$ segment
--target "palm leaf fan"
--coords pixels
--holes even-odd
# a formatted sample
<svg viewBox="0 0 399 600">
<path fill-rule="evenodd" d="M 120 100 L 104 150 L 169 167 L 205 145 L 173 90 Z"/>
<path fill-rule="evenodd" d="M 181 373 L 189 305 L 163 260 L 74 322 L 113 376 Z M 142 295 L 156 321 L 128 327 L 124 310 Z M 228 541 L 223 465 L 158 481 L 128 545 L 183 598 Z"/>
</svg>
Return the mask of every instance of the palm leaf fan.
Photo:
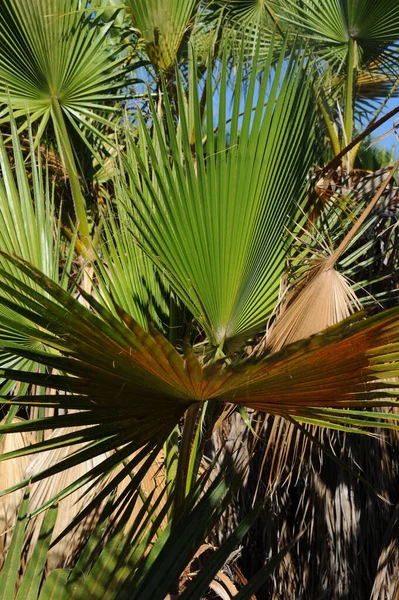
<svg viewBox="0 0 399 600">
<path fill-rule="evenodd" d="M 111 23 L 103 27 L 93 26 L 91 14 L 82 9 L 81 0 L 34 0 L 23 6 L 16 0 L 0 0 L 0 122 L 9 122 L 11 111 L 26 121 L 28 115 L 31 122 L 40 120 L 38 131 L 39 137 L 49 121 L 53 124 L 59 148 L 70 183 L 81 239 L 85 247 L 91 247 L 89 225 L 87 219 L 85 201 L 81 188 L 76 161 L 71 143 L 71 131 L 78 135 L 96 156 L 96 152 L 89 142 L 88 132 L 109 146 L 111 141 L 101 130 L 101 125 L 110 126 L 109 117 L 117 111 L 114 101 L 122 98 L 119 91 L 127 84 L 122 46 L 110 47 L 108 33 Z"/>
<path fill-rule="evenodd" d="M 355 63 L 358 68 L 370 68 L 381 73 L 398 71 L 396 67 L 399 48 L 397 40 L 399 36 L 399 9 L 396 0 L 387 0 L 382 7 L 371 0 L 360 0 L 356 2 L 348 2 L 344 0 L 306 0 L 300 3 L 296 0 L 289 0 L 283 3 L 276 3 L 276 11 L 282 21 L 291 26 L 296 32 L 301 32 L 316 45 L 318 55 L 326 60 L 336 72 L 345 72 L 347 65 L 351 44 L 355 42 Z"/>
<path fill-rule="evenodd" d="M 45 293 L 39 294 L 5 272 L 0 272 L 3 278 L 14 283 L 14 289 L 6 284 L 2 286 L 18 303 L 2 297 L 1 302 L 36 325 L 30 329 L 31 335 L 48 346 L 49 352 L 27 350 L 19 344 L 6 342 L 7 351 L 26 357 L 63 374 L 29 373 L 7 369 L 2 372 L 5 377 L 68 392 L 56 395 L 5 397 L 3 402 L 80 410 L 76 413 L 43 418 L 22 424 L 2 426 L 1 431 L 42 430 L 53 427 L 85 427 L 72 443 L 87 442 L 86 448 L 74 452 L 74 461 L 80 461 L 118 447 L 117 458 L 130 456 L 138 447 L 163 441 L 190 404 L 208 399 L 227 401 L 276 414 L 290 415 L 307 420 L 325 408 L 354 407 L 393 404 L 394 384 L 390 380 L 398 375 L 397 339 L 399 328 L 396 308 L 365 320 L 362 312 L 318 335 L 295 343 L 276 353 L 243 359 L 238 357 L 229 364 L 220 361 L 203 367 L 188 346 L 183 355 L 179 354 L 167 340 L 153 328 L 147 333 L 120 308 L 122 322 L 90 296 L 82 291 L 94 313 L 36 270 L 19 261 L 9 258 L 40 285 Z M 344 414 L 326 411 L 331 420 L 345 418 Z M 395 420 L 393 415 L 378 415 L 384 420 Z M 63 438 L 58 446 L 71 444 L 70 440 Z M 67 460 L 59 469 L 64 470 L 69 464 Z M 371 425 L 371 420 L 365 419 L 364 426 Z M 59 354 L 52 353 L 51 348 L 56 348 Z M 46 329 L 46 336 L 37 326 Z"/>
<path fill-rule="evenodd" d="M 93 27 L 87 13 L 82 9 L 79 0 L 34 0 L 23 6 L 15 0 L 0 2 L 0 46 L 1 50 L 0 69 L 0 100 L 3 104 L 3 123 L 8 117 L 9 105 L 21 115 L 29 114 L 32 121 L 41 117 L 43 125 L 51 116 L 56 116 L 55 103 L 59 106 L 67 121 L 79 129 L 96 128 L 92 121 L 107 121 L 95 112 L 115 112 L 113 101 L 122 97 L 116 92 L 123 87 L 125 71 L 121 68 L 123 59 L 117 56 L 119 48 L 110 53 L 107 44 L 107 27 Z"/>
<path fill-rule="evenodd" d="M 238 64 L 231 118 L 227 119 L 227 88 L 229 76 L 225 54 L 219 86 L 213 90 L 212 72 L 208 73 L 205 109 L 206 121 L 204 127 L 194 67 L 193 93 L 188 109 L 182 85 L 178 80 L 179 115 L 176 125 L 168 96 L 164 93 L 164 118 L 160 118 L 155 106 L 151 106 L 153 129 L 151 136 L 142 116 L 137 141 L 128 130 L 131 141 L 125 163 L 130 185 L 118 197 L 120 202 L 131 205 L 131 213 L 137 228 L 136 235 L 145 250 L 204 329 L 211 343 L 218 346 L 233 338 L 244 338 L 266 321 L 277 302 L 280 278 L 283 273 L 287 243 L 286 228 L 299 213 L 298 204 L 304 201 L 306 185 L 305 175 L 310 167 L 313 148 L 312 126 L 314 114 L 308 74 L 300 56 L 286 60 L 283 48 L 277 67 L 271 67 L 272 51 L 261 82 L 258 87 L 256 68 L 252 70 L 243 115 L 241 115 L 243 57 Z M 218 130 L 214 129 L 214 114 L 218 114 Z M 188 115 L 192 116 L 192 127 Z"/>
</svg>

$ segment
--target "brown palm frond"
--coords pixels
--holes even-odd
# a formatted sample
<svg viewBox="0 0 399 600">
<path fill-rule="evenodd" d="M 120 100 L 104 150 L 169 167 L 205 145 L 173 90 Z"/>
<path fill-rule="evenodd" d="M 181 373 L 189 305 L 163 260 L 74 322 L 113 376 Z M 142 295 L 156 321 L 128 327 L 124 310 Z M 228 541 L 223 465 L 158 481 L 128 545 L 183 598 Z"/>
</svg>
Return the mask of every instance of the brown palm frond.
<svg viewBox="0 0 399 600">
<path fill-rule="evenodd" d="M 347 279 L 335 269 L 328 266 L 328 259 L 321 259 L 310 268 L 303 286 L 287 295 L 286 301 L 281 308 L 275 325 L 267 336 L 266 341 L 268 347 L 274 352 L 278 351 L 285 345 L 304 338 L 319 332 L 343 320 L 354 313 L 355 308 L 360 310 L 361 306 Z"/>
<path fill-rule="evenodd" d="M 399 596 L 399 580 L 398 576 L 399 568 L 399 506 L 397 504 L 386 532 L 380 557 L 378 563 L 376 575 L 370 598 L 370 600 L 398 600 Z"/>
<path fill-rule="evenodd" d="M 29 508 L 31 514 L 57 494 L 104 460 L 106 454 L 92 459 L 32 484 L 31 489 Z M 86 518 L 71 532 L 49 550 L 46 567 L 50 570 L 70 564 L 77 550 L 94 526 L 101 512 L 102 504 L 96 510 Z M 71 494 L 60 500 L 57 520 L 53 535 L 54 539 L 60 535 L 67 526 L 87 505 L 99 492 L 107 482 L 102 483 L 90 490 L 90 484 L 86 484 L 83 488 Z M 41 453 L 31 459 L 25 470 L 24 477 L 31 477 L 63 460 L 77 450 L 80 446 L 70 446 L 49 450 Z M 46 513 L 42 512 L 28 522 L 26 537 L 29 542 L 28 558 L 31 556 L 41 528 Z M 62 428 L 52 433 L 48 439 L 55 438 L 77 430 L 70 428 Z"/>
<path fill-rule="evenodd" d="M 39 509 L 53 497 L 107 458 L 108 454 L 104 454 L 32 484 L 31 491 L 29 509 L 31 513 Z M 47 569 L 52 570 L 72 563 L 77 552 L 95 525 L 100 515 L 105 502 L 104 501 L 71 531 L 49 550 L 47 561 Z M 90 483 L 60 500 L 58 516 L 53 535 L 55 540 L 73 520 L 101 491 L 110 480 L 109 476 L 92 488 Z M 140 494 L 125 526 L 125 531 L 134 523 L 147 497 L 152 493 L 154 504 L 163 492 L 165 481 L 165 472 L 162 452 L 160 453 L 148 469 L 140 484 Z M 38 455 L 29 463 L 25 471 L 25 477 L 33 476 L 40 472 L 53 466 L 66 458 L 79 449 L 79 445 L 49 450 Z M 45 515 L 41 512 L 28 523 L 26 538 L 29 544 L 28 558 L 31 556 Z M 49 439 L 77 431 L 74 428 L 63 428 L 49 435 Z M 129 475 L 117 487 L 115 501 L 122 494 L 129 482 Z M 136 467 L 131 476 L 135 475 L 145 461 L 144 458 Z M 164 498 L 159 501 L 158 512 L 164 507 L 165 502 Z M 160 525 L 161 529 L 167 525 L 166 517 Z"/>
<path fill-rule="evenodd" d="M 23 490 L 17 490 L 9 494 L 0 498 L 0 569 L 4 560 L 6 551 L 10 542 L 11 533 L 11 529 L 15 524 L 19 507 L 23 496 Z M 9 488 L 23 479 L 25 470 L 31 459 L 29 456 L 20 456 L 5 462 L 0 463 L 0 489 L 3 490 Z M 31 433 L 25 432 L 19 432 L 14 435 L 5 435 L 0 442 L 0 454 L 6 453 L 29 446 L 34 442 L 34 437 Z M 20 418 L 14 417 L 11 423 L 18 423 L 24 421 Z M 3 419 L 2 423 L 6 422 Z"/>
<path fill-rule="evenodd" d="M 349 282 L 334 267 L 339 259 L 382 196 L 399 166 L 398 161 L 388 171 L 366 208 L 345 236 L 335 251 L 323 256 L 310 257 L 307 265 L 302 266 L 303 271 L 297 285 L 290 291 L 282 296 L 277 312 L 277 319 L 258 347 L 257 352 L 262 351 L 265 346 L 276 352 L 286 345 L 319 332 L 343 320 L 361 308 L 360 304 Z"/>
<path fill-rule="evenodd" d="M 146 499 L 151 496 L 152 500 L 151 504 L 157 506 L 156 514 L 160 513 L 164 507 L 166 502 L 165 488 L 166 484 L 166 475 L 163 450 L 161 450 L 152 463 L 147 469 L 141 481 L 139 491 L 139 497 L 135 503 L 125 526 L 126 533 L 134 523 L 138 531 L 144 523 L 145 517 L 143 517 L 141 522 L 137 522 L 137 519 Z M 116 499 L 124 492 L 129 482 L 125 479 L 117 486 Z M 145 462 L 145 457 L 135 468 L 129 476 L 133 476 L 138 472 Z M 166 515 L 162 520 L 159 526 L 160 530 L 164 529 L 169 521 Z"/>
</svg>

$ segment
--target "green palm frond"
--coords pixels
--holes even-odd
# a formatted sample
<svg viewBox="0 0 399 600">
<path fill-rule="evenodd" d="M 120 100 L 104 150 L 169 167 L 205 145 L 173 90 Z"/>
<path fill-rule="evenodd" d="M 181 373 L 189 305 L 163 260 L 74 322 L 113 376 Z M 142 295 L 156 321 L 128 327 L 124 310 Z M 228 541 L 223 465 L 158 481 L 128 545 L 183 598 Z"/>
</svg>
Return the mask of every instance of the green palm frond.
<svg viewBox="0 0 399 600">
<path fill-rule="evenodd" d="M 179 583 L 184 590 L 182 598 L 193 600 L 200 600 L 235 548 L 241 541 L 259 515 L 262 508 L 262 503 L 245 516 L 221 547 L 212 549 L 211 559 L 204 564 L 199 572 L 187 575 L 187 571 L 194 567 L 196 558 L 203 547 L 203 539 L 208 536 L 227 508 L 241 479 L 226 465 L 225 472 L 218 474 L 205 491 L 203 478 L 196 487 L 195 493 L 179 515 L 177 527 L 166 526 L 163 530 L 159 530 L 159 522 L 166 507 L 160 511 L 153 493 L 149 495 L 141 510 L 137 510 L 141 503 L 140 494 L 133 484 L 133 479 L 122 501 L 109 497 L 96 526 L 81 546 L 76 563 L 69 561 L 60 568 L 48 572 L 48 555 L 50 543 L 62 511 L 61 507 L 51 506 L 46 513 L 36 539 L 27 541 L 31 552 L 25 572 L 20 573 L 20 563 L 24 557 L 26 537 L 28 527 L 29 491 L 27 491 L 21 504 L 9 551 L 0 578 L 0 589 L 4 596 L 12 600 L 49 600 L 55 596 L 60 600 L 73 599 L 78 600 L 86 596 L 108 600 L 134 599 L 140 600 L 164 598 Z M 288 551 L 289 546 L 279 552 L 257 575 L 255 579 L 241 589 L 240 598 L 248 600 L 278 565 Z M 112 522 L 111 513 L 119 511 L 118 523 Z"/>
<path fill-rule="evenodd" d="M 125 206 L 122 202 L 117 202 L 114 206 L 110 205 L 103 220 L 103 233 L 97 259 L 93 265 L 94 275 L 93 285 L 98 295 L 98 299 L 116 314 L 115 303 L 120 306 L 145 328 L 147 328 L 149 318 L 161 329 L 169 314 L 169 302 L 170 294 L 168 281 L 164 275 L 156 271 L 153 261 L 146 255 L 132 234 L 135 228 L 134 223 Z M 121 177 L 114 178 L 114 184 L 117 196 L 121 196 L 123 192 L 117 190 L 124 185 L 124 172 L 121 166 Z"/>
<path fill-rule="evenodd" d="M 53 101 L 57 101 L 66 119 L 85 131 L 96 127 L 95 122 L 107 122 L 104 117 L 96 114 L 97 110 L 111 112 L 116 110 L 112 103 L 121 98 L 119 91 L 125 83 L 125 73 L 119 47 L 110 52 L 107 42 L 107 27 L 99 28 L 91 25 L 89 15 L 82 9 L 79 0 L 34 0 L 23 6 L 17 1 L 2 0 L 0 4 L 0 100 L 3 104 L 2 119 L 7 120 L 8 104 L 21 115 L 29 114 L 31 121 L 40 118 L 44 124 L 53 112 Z"/>
<path fill-rule="evenodd" d="M 61 240 L 61 229 L 56 220 L 54 189 L 54 185 L 40 151 L 36 150 L 30 122 L 28 128 L 28 147 L 30 151 L 30 175 L 26 166 L 26 160 L 19 143 L 15 121 L 11 114 L 11 124 L 12 152 L 6 146 L 4 139 L 0 135 L 0 246 L 4 251 L 17 254 L 37 267 L 51 279 L 58 282 L 66 290 L 72 259 L 72 249 Z M 0 352 L 0 365 L 16 368 L 32 369 L 36 366 L 26 359 L 18 360 L 6 353 Z M 0 338 L 4 341 L 8 339 L 15 339 L 15 333 L 7 324 L 12 315 L 4 305 L 0 310 L 4 321 L 0 329 Z M 18 336 L 19 342 L 38 349 L 41 345 L 34 342 L 22 332 L 26 320 L 20 316 L 21 331 Z M 24 276 L 9 263 L 1 262 L 2 266 L 16 277 Z M 60 258 L 64 263 L 64 268 L 60 268 Z M 8 386 L 13 385 L 9 381 Z"/>
<path fill-rule="evenodd" d="M 186 103 L 181 83 L 177 85 L 179 101 L 178 124 L 174 120 L 170 103 L 165 96 L 165 117 L 161 119 L 152 105 L 153 132 L 151 136 L 142 117 L 136 145 L 132 136 L 131 150 L 126 157 L 126 170 L 131 184 L 119 200 L 132 206 L 132 215 L 139 231 L 138 238 L 159 269 L 169 278 L 171 286 L 204 328 L 211 342 L 218 346 L 227 339 L 248 335 L 251 330 L 262 325 L 273 309 L 277 299 L 287 243 L 286 228 L 298 214 L 298 206 L 304 198 L 307 172 L 311 165 L 313 145 L 312 123 L 314 114 L 309 81 L 300 57 L 286 62 L 284 48 L 276 69 L 272 68 L 270 59 L 258 90 L 256 72 L 253 68 L 243 111 L 240 115 L 242 98 L 241 91 L 243 60 L 239 63 L 234 89 L 234 100 L 231 117 L 227 125 L 227 61 L 225 56 L 220 85 L 215 91 L 212 85 L 212 72 L 208 76 L 205 111 L 206 123 L 204 129 L 194 72 L 193 97 L 186 114 Z M 214 128 L 214 114 L 218 114 L 218 129 Z"/>
<path fill-rule="evenodd" d="M 343 109 L 342 140 L 339 141 L 326 106 L 321 106 L 335 154 L 339 153 L 339 148 L 347 145 L 352 139 L 354 124 L 355 94 L 361 89 L 357 85 L 358 73 L 373 72 L 374 76 L 389 77 L 394 84 L 398 78 L 399 38 L 399 8 L 396 0 L 389 0 L 382 5 L 371 0 L 361 0 L 350 2 L 343 0 L 306 0 L 302 2 L 295 0 L 289 0 L 284 3 L 277 2 L 276 10 L 282 22 L 298 35 L 309 41 L 309 49 L 319 66 L 324 88 L 333 86 L 333 96 L 338 95 L 338 100 Z M 357 149 L 355 148 L 348 157 L 348 169 L 352 168 Z M 321 99 L 321 105 L 325 104 L 325 100 Z M 336 107 L 335 102 L 330 104 Z"/>
<path fill-rule="evenodd" d="M 233 54 L 240 54 L 240 48 L 244 45 L 246 57 L 253 56 L 259 43 L 260 47 L 260 58 L 265 59 L 270 49 L 270 43 L 273 32 L 277 31 L 282 38 L 286 35 L 279 22 L 279 18 L 271 2 L 254 0 L 212 0 L 205 5 L 202 26 L 203 31 L 213 32 L 219 23 L 219 29 L 223 42 L 223 46 L 227 46 Z"/>
<path fill-rule="evenodd" d="M 395 380 L 399 376 L 398 341 L 399 330 L 398 308 L 365 320 L 360 312 L 323 333 L 290 345 L 278 353 L 236 360 L 227 365 L 223 360 L 203 367 L 188 346 L 183 355 L 179 354 L 162 335 L 153 329 L 148 333 L 119 308 L 123 323 L 89 296 L 85 296 L 95 313 L 88 309 L 35 269 L 15 259 L 7 258 L 43 289 L 43 293 L 38 293 L 4 271 L 0 275 L 14 287 L 3 284 L 3 290 L 12 300 L 2 297 L 1 303 L 30 321 L 33 325 L 24 328 L 24 333 L 41 342 L 49 351 L 26 350 L 18 341 L 1 343 L 7 352 L 33 360 L 56 373 L 31 373 L 5 369 L 2 376 L 68 393 L 57 395 L 3 397 L 5 404 L 23 404 L 66 409 L 80 409 L 79 413 L 2 426 L 0 432 L 41 430 L 52 427 L 86 427 L 78 434 L 73 434 L 74 443 L 88 442 L 87 446 L 65 461 L 66 465 L 114 448 L 124 455 L 134 448 L 165 439 L 184 412 L 191 404 L 209 399 L 234 403 L 280 415 L 309 420 L 313 418 L 321 422 L 320 408 L 353 408 L 395 405 Z M 365 419 L 359 411 L 356 428 L 381 422 L 394 427 L 395 416 L 368 412 Z M 324 412 L 324 423 L 356 425 L 345 412 L 328 412 Z M 71 444 L 70 435 L 52 439 L 51 448 Z M 12 453 L 13 456 L 36 451 L 34 447 Z M 16 333 L 22 328 L 16 319 L 14 329 Z M 46 442 L 41 442 L 37 449 L 45 449 Z M 51 471 L 65 468 L 60 464 Z"/>
<path fill-rule="evenodd" d="M 53 182 L 48 171 L 41 152 L 36 150 L 31 126 L 28 130 L 29 137 L 28 144 L 30 155 L 30 174 L 20 144 L 14 119 L 11 116 L 11 129 L 12 151 L 5 144 L 4 137 L 0 135 L 0 246 L 3 251 L 15 253 L 39 268 L 51 278 L 58 281 L 59 273 L 60 229 L 55 220 L 55 204 Z"/>
<path fill-rule="evenodd" d="M 25 6 L 16 0 L 1 0 L 0 8 L 0 122 L 9 122 L 11 109 L 17 117 L 26 118 L 29 114 L 30 122 L 40 119 L 39 136 L 51 119 L 70 183 L 81 240 L 87 249 L 91 246 L 90 230 L 86 212 L 86 202 L 83 194 L 69 129 L 73 130 L 92 151 L 86 132 L 90 133 L 109 146 L 111 141 L 101 130 L 100 125 L 110 126 L 109 116 L 119 109 L 114 102 L 121 99 L 120 91 L 126 84 L 126 70 L 123 65 L 122 43 L 113 48 L 108 42 L 108 33 L 111 23 L 102 27 L 93 26 L 89 13 L 82 9 L 80 0 L 34 0 Z"/>
<path fill-rule="evenodd" d="M 301 30 L 305 36 L 316 44 L 318 55 L 334 66 L 334 71 L 341 71 L 345 72 L 351 39 L 356 42 L 356 63 L 359 68 L 366 66 L 370 67 L 378 67 L 380 72 L 396 70 L 399 48 L 397 41 L 399 34 L 399 9 L 396 0 L 388 0 L 382 5 L 370 0 L 361 0 L 354 2 L 348 2 L 344 0 L 306 0 L 300 3 L 296 0 L 288 0 L 277 9 L 281 19 L 296 31 Z"/>
</svg>

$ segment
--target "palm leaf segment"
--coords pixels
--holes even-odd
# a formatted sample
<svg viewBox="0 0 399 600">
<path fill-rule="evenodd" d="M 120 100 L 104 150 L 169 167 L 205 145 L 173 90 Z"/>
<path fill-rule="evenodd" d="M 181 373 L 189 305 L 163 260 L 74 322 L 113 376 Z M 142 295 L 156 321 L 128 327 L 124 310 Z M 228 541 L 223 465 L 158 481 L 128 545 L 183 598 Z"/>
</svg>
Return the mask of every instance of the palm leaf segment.
<svg viewBox="0 0 399 600">
<path fill-rule="evenodd" d="M 64 272 L 60 271 L 59 258 L 61 242 L 59 225 L 55 225 L 55 201 L 47 170 L 43 178 L 43 166 L 40 153 L 36 154 L 31 126 L 29 129 L 30 173 L 27 172 L 25 158 L 21 149 L 16 124 L 11 116 L 10 128 L 13 147 L 13 153 L 7 148 L 4 139 L 0 136 L 0 246 L 4 251 L 19 254 L 65 288 L 68 283 L 66 274 L 69 270 L 72 259 L 72 251 L 67 252 Z M 19 360 L 3 352 L 0 352 L 0 366 L 36 370 L 36 365 L 24 359 Z M 6 307 L 0 307 L 3 317 L 3 325 L 0 332 L 2 340 L 11 339 L 15 341 L 15 331 L 6 325 L 7 319 L 16 318 Z M 21 273 L 10 263 L 2 266 L 17 276 Z M 19 338 L 20 343 L 31 347 L 32 341 L 29 337 L 24 339 L 23 333 Z M 22 317 L 18 317 L 22 325 L 26 320 Z M 9 382 L 10 387 L 15 385 Z"/>
<path fill-rule="evenodd" d="M 246 55 L 253 55 L 259 42 L 260 45 L 260 56 L 263 60 L 267 56 L 272 32 L 276 30 L 283 35 L 277 16 L 271 2 L 264 0 L 214 0 L 205 6 L 204 17 L 205 29 L 208 35 L 216 29 L 219 23 L 223 26 L 223 35 L 224 43 L 233 51 L 243 43 Z"/>
<path fill-rule="evenodd" d="M 88 14 L 84 11 L 79 0 L 33 0 L 23 4 L 17 0 L 0 0 L 0 101 L 3 105 L 2 115 L 4 120 L 8 120 L 8 105 L 12 106 L 17 115 L 29 113 L 31 121 L 42 117 L 43 126 L 54 112 L 56 103 L 60 106 L 64 115 L 82 136 L 82 130 L 93 130 L 101 137 L 100 130 L 94 126 L 93 121 L 109 123 L 101 113 L 114 111 L 113 100 L 121 97 L 116 90 L 123 88 L 125 72 L 121 66 L 123 58 L 117 55 L 117 50 L 111 52 L 107 43 L 107 33 L 110 26 L 93 27 Z"/>
</svg>

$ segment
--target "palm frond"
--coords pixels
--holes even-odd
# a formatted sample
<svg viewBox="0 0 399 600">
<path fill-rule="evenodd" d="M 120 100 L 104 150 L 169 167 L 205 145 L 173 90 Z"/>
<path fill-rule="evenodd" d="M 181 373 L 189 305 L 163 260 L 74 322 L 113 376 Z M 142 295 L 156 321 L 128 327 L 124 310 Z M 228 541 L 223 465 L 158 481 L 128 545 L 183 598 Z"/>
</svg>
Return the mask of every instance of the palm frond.
<svg viewBox="0 0 399 600">
<path fill-rule="evenodd" d="M 14 284 L 14 289 L 4 283 L 4 288 L 19 304 L 3 297 L 1 302 L 32 321 L 31 335 L 48 347 L 57 349 L 61 354 L 27 350 L 17 343 L 6 345 L 7 351 L 33 360 L 66 375 L 26 373 L 9 369 L 2 371 L 5 377 L 69 392 L 63 395 L 8 399 L 12 403 L 22 402 L 62 408 L 78 408 L 84 412 L 40 419 L 21 425 L 2 426 L 2 431 L 20 431 L 70 425 L 93 425 L 84 434 L 87 440 L 95 440 L 105 435 L 108 426 L 111 439 L 98 444 L 97 454 L 109 443 L 119 446 L 134 438 L 141 445 L 170 431 L 183 412 L 193 403 L 208 399 L 223 400 L 278 414 L 311 420 L 313 414 L 320 418 L 320 408 L 355 407 L 394 404 L 395 379 L 398 375 L 397 339 L 399 326 L 396 308 L 366 320 L 361 312 L 318 335 L 290 345 L 278 353 L 236 360 L 227 366 L 223 361 L 203 367 L 190 351 L 181 356 L 166 339 L 152 328 L 148 334 L 122 310 L 123 324 L 93 298 L 84 293 L 95 314 L 33 268 L 13 259 L 7 258 L 44 288 L 47 294 L 40 294 L 4 271 L 1 276 Z M 346 415 L 327 410 L 323 414 L 327 421 L 339 423 Z M 382 425 L 385 419 L 395 421 L 394 415 L 379 415 Z M 364 426 L 370 425 L 371 413 L 365 413 Z M 83 457 L 89 451 L 76 451 Z"/>
<path fill-rule="evenodd" d="M 18 508 L 22 500 L 23 493 L 19 490 L 4 498 L 0 504 L 0 562 L 2 565 L 8 547 L 10 542 L 10 533 L 15 523 L 17 516 Z M 25 456 L 10 460 L 8 467 L 1 470 L 0 489 L 7 489 L 20 482 L 24 477 L 25 470 L 30 460 L 29 456 Z M 28 432 L 21 432 L 14 436 L 4 436 L 0 443 L 0 450 L 1 454 L 6 454 L 22 448 L 28 447 L 33 443 L 34 439 L 33 435 Z M 19 423 L 23 420 L 15 416 L 11 423 Z M 6 424 L 4 418 L 1 424 Z"/>
<path fill-rule="evenodd" d="M 123 87 L 125 74 L 122 68 L 123 57 L 118 56 L 118 48 L 111 54 L 107 46 L 107 25 L 102 28 L 91 27 L 89 14 L 82 10 L 79 0 L 34 0 L 23 7 L 18 1 L 1 1 L 0 8 L 1 53 L 0 66 L 0 100 L 3 104 L 2 120 L 8 120 L 8 104 L 21 115 L 30 115 L 31 120 L 41 119 L 47 121 L 52 112 L 52 100 L 56 97 L 64 114 L 84 130 L 89 127 L 92 120 L 105 121 L 104 117 L 96 114 L 96 110 L 114 112 L 113 100 L 122 98 L 118 92 Z"/>
<path fill-rule="evenodd" d="M 258 62 L 259 66 L 263 64 L 268 54 L 274 48 L 270 44 L 273 32 L 278 32 L 279 37 L 284 38 L 285 34 L 279 20 L 274 7 L 270 1 L 260 2 L 253 0 L 212 0 L 205 5 L 203 18 L 200 23 L 201 27 L 194 38 L 196 45 L 201 39 L 200 35 L 209 35 L 218 31 L 223 45 L 232 55 L 238 56 L 244 47 L 244 55 L 248 58 L 257 53 L 257 44 L 260 46 L 259 54 L 260 58 Z"/>
<path fill-rule="evenodd" d="M 16 253 L 37 267 L 53 280 L 59 282 L 65 290 L 67 286 L 73 250 L 61 241 L 61 228 L 57 219 L 55 205 L 54 184 L 40 151 L 36 150 L 31 124 L 28 128 L 28 146 L 30 153 L 30 175 L 27 168 L 26 161 L 19 143 L 16 124 L 12 114 L 10 123 L 12 146 L 12 152 L 6 145 L 3 137 L 0 137 L 0 246 L 5 252 Z M 24 359 L 18 361 L 1 351 L 0 362 L 2 366 L 27 369 L 35 367 L 30 362 Z M 4 305 L 0 310 L 4 318 L 0 333 L 1 339 L 15 339 L 15 334 L 10 331 L 7 321 L 10 317 L 10 312 Z M 24 275 L 10 264 L 2 262 L 2 266 L 15 276 L 24 279 Z M 25 319 L 21 316 L 20 342 L 30 347 L 32 340 L 27 339 L 22 332 Z M 60 269 L 60 259 L 65 264 Z M 40 344 L 33 343 L 34 347 L 39 348 Z"/>
<path fill-rule="evenodd" d="M 318 55 L 333 65 L 336 72 L 345 72 L 349 47 L 349 39 L 356 40 L 357 66 L 379 67 L 380 72 L 392 72 L 397 71 L 396 67 L 398 54 L 399 16 L 398 6 L 395 0 L 388 0 L 384 5 L 384 10 L 371 0 L 365 0 L 349 3 L 344 0 L 306 0 L 300 3 L 295 0 L 289 0 L 276 9 L 283 22 L 290 25 L 295 31 L 302 30 L 304 36 L 316 44 Z"/>
<path fill-rule="evenodd" d="M 305 181 L 303 175 L 309 169 L 312 158 L 312 130 L 313 114 L 309 84 L 301 58 L 293 58 L 287 64 L 283 50 L 276 70 L 271 66 L 271 55 L 259 88 L 255 68 L 252 73 L 244 109 L 244 116 L 240 116 L 243 58 L 239 63 L 234 90 L 234 104 L 230 124 L 226 126 L 227 82 L 227 65 L 225 60 L 219 88 L 214 91 L 210 72 L 206 97 L 206 126 L 203 130 L 196 80 L 193 85 L 194 93 L 188 113 L 193 115 L 193 129 L 189 126 L 182 86 L 178 81 L 179 113 L 178 125 L 174 122 L 170 103 L 165 94 L 165 119 L 160 121 L 156 108 L 152 106 L 153 136 L 149 134 L 144 121 L 139 131 L 139 140 L 126 160 L 126 170 L 132 184 L 120 200 L 132 204 L 132 215 L 136 222 L 139 241 L 160 270 L 169 278 L 170 284 L 203 327 L 212 343 L 217 346 L 236 336 L 248 336 L 250 331 L 264 323 L 273 309 L 278 296 L 279 280 L 283 270 L 286 245 L 286 227 L 297 213 L 298 202 L 305 197 Z M 218 113 L 218 131 L 214 130 L 214 113 Z M 148 153 L 149 161 L 141 158 Z"/>
<path fill-rule="evenodd" d="M 136 320 L 142 327 L 147 328 L 149 319 L 156 324 L 160 330 L 167 321 L 169 313 L 170 294 L 168 281 L 163 274 L 156 271 L 153 263 L 133 237 L 134 223 L 125 206 L 122 202 L 117 202 L 114 207 L 110 205 L 103 220 L 103 230 L 97 260 L 93 263 L 94 279 L 92 283 L 99 301 L 104 303 L 116 315 L 115 303 L 120 306 Z M 116 178 L 114 184 L 116 191 L 124 183 L 123 171 L 121 168 L 121 178 Z M 116 192 L 119 197 L 122 192 Z"/>
</svg>

